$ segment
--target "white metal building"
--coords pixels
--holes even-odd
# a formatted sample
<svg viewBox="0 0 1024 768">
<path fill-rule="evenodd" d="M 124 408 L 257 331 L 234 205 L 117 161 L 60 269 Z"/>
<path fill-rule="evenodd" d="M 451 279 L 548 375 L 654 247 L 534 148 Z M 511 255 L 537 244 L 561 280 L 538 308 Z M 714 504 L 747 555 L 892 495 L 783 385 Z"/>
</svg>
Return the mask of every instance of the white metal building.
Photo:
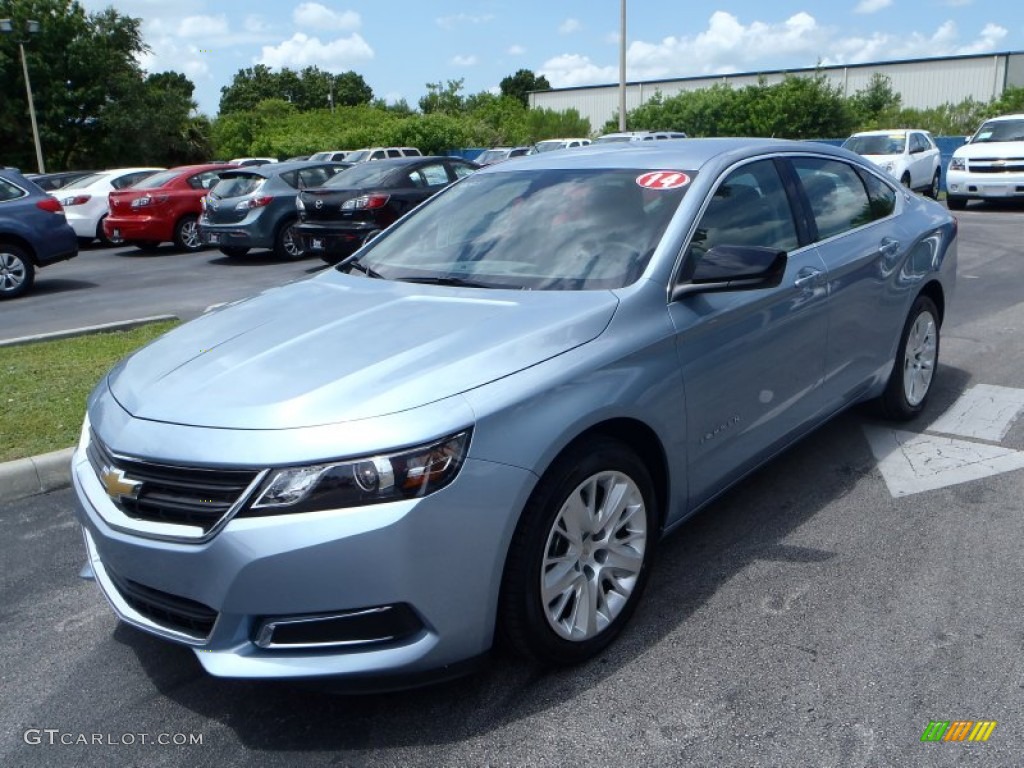
<svg viewBox="0 0 1024 768">
<path fill-rule="evenodd" d="M 658 92 L 667 97 L 683 92 L 707 88 L 719 83 L 727 83 L 736 88 L 756 84 L 761 76 L 770 84 L 778 83 L 787 75 L 811 75 L 820 70 L 832 83 L 841 86 L 845 95 L 850 96 L 868 85 L 873 75 L 877 73 L 890 77 L 893 90 L 901 95 L 903 107 L 927 109 L 949 103 L 956 104 L 970 97 L 983 102 L 999 96 L 1009 86 L 1024 87 L 1024 51 L 870 63 L 851 65 L 796 69 L 634 82 L 626 82 L 626 112 L 643 104 Z M 530 106 L 561 111 L 573 108 L 590 121 L 592 131 L 597 132 L 617 113 L 619 85 L 582 86 L 534 92 L 529 95 Z"/>
</svg>

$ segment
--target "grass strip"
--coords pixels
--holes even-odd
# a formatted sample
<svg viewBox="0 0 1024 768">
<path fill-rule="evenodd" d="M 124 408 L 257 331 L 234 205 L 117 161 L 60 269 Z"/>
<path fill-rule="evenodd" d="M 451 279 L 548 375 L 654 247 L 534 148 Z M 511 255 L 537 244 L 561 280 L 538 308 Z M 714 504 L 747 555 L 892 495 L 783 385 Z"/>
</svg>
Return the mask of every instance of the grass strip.
<svg viewBox="0 0 1024 768">
<path fill-rule="evenodd" d="M 118 360 L 174 327 L 178 321 L 168 321 L 141 326 L 130 330 L 109 332 L 18 346 L 0 347 L 0 462 L 27 457 L 68 447 L 77 443 L 84 415 L 86 398 L 98 381 Z"/>
</svg>

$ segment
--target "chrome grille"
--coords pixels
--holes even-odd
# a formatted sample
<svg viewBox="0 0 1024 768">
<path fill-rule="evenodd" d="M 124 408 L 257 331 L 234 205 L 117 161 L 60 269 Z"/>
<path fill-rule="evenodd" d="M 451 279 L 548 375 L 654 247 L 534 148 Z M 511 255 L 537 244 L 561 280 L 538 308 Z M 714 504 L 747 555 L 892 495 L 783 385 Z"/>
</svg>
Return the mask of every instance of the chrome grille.
<svg viewBox="0 0 1024 768">
<path fill-rule="evenodd" d="M 87 453 L 91 466 L 102 482 L 108 473 L 114 472 L 137 490 L 110 497 L 114 504 L 129 518 L 151 522 L 200 527 L 205 533 L 214 528 L 243 496 L 260 473 L 256 470 L 225 470 L 162 465 L 113 455 L 95 434 L 91 433 Z"/>
<path fill-rule="evenodd" d="M 976 173 L 996 174 L 1007 173 L 1024 173 L 1024 158 L 1015 159 L 1001 158 L 976 158 L 968 160 L 968 167 L 971 172 Z"/>
</svg>

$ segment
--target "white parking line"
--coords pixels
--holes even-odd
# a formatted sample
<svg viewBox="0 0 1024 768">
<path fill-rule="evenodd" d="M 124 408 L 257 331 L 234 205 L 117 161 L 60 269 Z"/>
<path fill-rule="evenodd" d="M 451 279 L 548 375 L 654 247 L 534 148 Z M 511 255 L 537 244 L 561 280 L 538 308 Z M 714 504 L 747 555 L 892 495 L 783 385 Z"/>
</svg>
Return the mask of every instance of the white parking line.
<svg viewBox="0 0 1024 768">
<path fill-rule="evenodd" d="M 1015 420 L 1024 408 L 1024 390 L 985 384 L 980 384 L 971 388 L 960 397 L 952 407 L 930 426 L 928 431 L 998 442 L 1004 438 Z"/>
<path fill-rule="evenodd" d="M 960 440 L 934 434 L 921 434 L 875 426 L 865 425 L 864 430 L 881 473 L 892 496 L 900 497 L 962 483 L 1024 468 L 1024 453 L 998 445 L 1024 408 L 1024 390 L 983 384 L 967 390 L 928 430 L 972 439 Z"/>
</svg>

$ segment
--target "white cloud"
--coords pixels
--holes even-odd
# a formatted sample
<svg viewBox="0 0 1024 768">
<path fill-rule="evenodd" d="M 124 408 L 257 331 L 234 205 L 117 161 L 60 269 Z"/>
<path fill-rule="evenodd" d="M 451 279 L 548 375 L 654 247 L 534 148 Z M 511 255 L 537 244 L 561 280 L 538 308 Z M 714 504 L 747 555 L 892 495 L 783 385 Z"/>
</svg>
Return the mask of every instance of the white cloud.
<svg viewBox="0 0 1024 768">
<path fill-rule="evenodd" d="M 190 16 L 183 19 L 178 26 L 177 36 L 188 39 L 205 39 L 229 35 L 229 27 L 226 17 L 222 14 L 218 16 Z"/>
<path fill-rule="evenodd" d="M 554 87 L 568 87 L 598 83 L 606 83 L 618 79 L 618 68 L 613 66 L 601 67 L 593 63 L 588 57 L 576 54 L 564 54 L 548 60 L 540 68 L 538 74 L 545 76 Z"/>
<path fill-rule="evenodd" d="M 321 42 L 319 38 L 310 37 L 303 33 L 298 33 L 276 46 L 263 46 L 260 55 L 256 58 L 254 63 L 267 65 L 272 68 L 282 68 L 287 67 L 298 69 L 308 66 L 316 66 L 329 71 L 338 71 L 351 68 L 354 64 L 372 59 L 375 52 L 358 33 L 328 42 Z"/>
<path fill-rule="evenodd" d="M 472 14 L 459 13 L 447 16 L 435 18 L 435 23 L 440 27 L 444 29 L 452 29 L 458 26 L 470 24 L 474 25 L 486 23 L 491 21 L 495 18 L 493 14 L 472 15 Z"/>
<path fill-rule="evenodd" d="M 567 18 L 559 25 L 558 30 L 559 34 L 564 35 L 572 34 L 582 29 L 582 24 L 578 19 L 572 18 Z"/>
<path fill-rule="evenodd" d="M 470 67 L 475 66 L 478 62 L 478 58 L 474 55 L 456 55 L 451 59 L 451 63 L 456 66 L 465 67 Z"/>
<path fill-rule="evenodd" d="M 332 30 L 351 31 L 361 28 L 361 17 L 357 12 L 351 11 L 336 12 L 319 3 L 313 2 L 303 2 L 293 10 L 293 21 L 297 26 L 319 30 Z"/>
<path fill-rule="evenodd" d="M 977 39 L 961 44 L 956 24 L 947 20 L 930 36 L 915 32 L 910 34 L 894 35 L 886 33 L 876 33 L 869 38 L 847 38 L 838 40 L 833 44 L 832 55 L 822 60 L 826 64 L 861 63 L 871 61 L 974 54 L 996 50 L 1008 33 L 1007 29 L 991 23 L 985 26 Z"/>
<path fill-rule="evenodd" d="M 872 14 L 892 5 L 892 0 L 861 0 L 855 8 L 853 12 L 860 14 Z"/>
<path fill-rule="evenodd" d="M 506 51 L 508 55 L 520 56 L 526 53 L 526 48 L 520 45 L 515 44 L 509 47 Z"/>
<path fill-rule="evenodd" d="M 248 32 L 257 34 L 269 32 L 272 28 L 267 22 L 265 18 L 261 15 L 255 14 L 245 16 L 243 23 L 243 28 Z"/>
</svg>

